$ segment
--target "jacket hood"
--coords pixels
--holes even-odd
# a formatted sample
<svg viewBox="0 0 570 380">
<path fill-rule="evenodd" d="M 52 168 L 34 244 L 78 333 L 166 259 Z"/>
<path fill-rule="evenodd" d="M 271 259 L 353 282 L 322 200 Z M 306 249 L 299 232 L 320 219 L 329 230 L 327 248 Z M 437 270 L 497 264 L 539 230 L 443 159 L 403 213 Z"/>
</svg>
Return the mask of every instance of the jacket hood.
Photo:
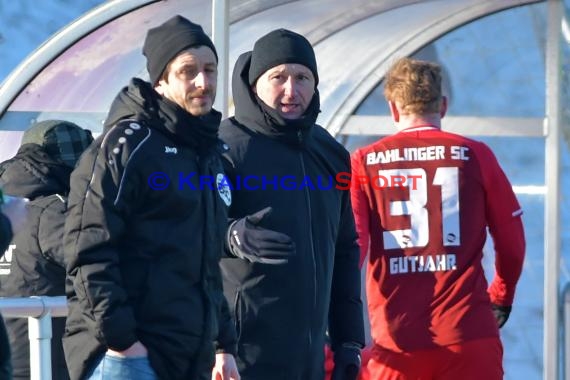
<svg viewBox="0 0 570 380">
<path fill-rule="evenodd" d="M 249 84 L 249 71 L 251 60 L 252 52 L 250 51 L 240 55 L 237 60 L 234 68 L 232 80 L 232 89 L 235 108 L 235 114 L 234 118 L 237 122 L 246 127 L 269 137 L 283 140 L 289 142 L 300 144 L 310 136 L 312 126 L 315 125 L 320 109 L 320 98 L 317 88 L 305 114 L 298 119 L 293 120 L 285 119 L 279 115 L 277 111 L 268 106 L 260 100 L 252 90 Z"/>
<path fill-rule="evenodd" d="M 127 87 L 123 88 L 112 103 L 104 128 L 105 133 L 122 119 L 135 119 L 142 122 L 147 122 L 147 126 L 171 136 L 174 140 L 199 150 L 205 149 L 210 147 L 218 142 L 218 130 L 221 119 L 221 114 L 213 108 L 208 114 L 198 117 L 191 114 L 173 102 L 157 93 L 149 83 L 137 78 L 133 78 Z"/>
<path fill-rule="evenodd" d="M 7 194 L 14 196 L 24 197 L 32 200 L 40 196 L 45 196 L 53 194 L 67 195 L 69 191 L 69 182 L 71 173 L 73 169 L 62 162 L 56 160 L 46 153 L 40 145 L 34 144 L 24 144 L 19 149 L 16 155 L 12 158 L 4 162 L 0 163 L 0 188 Z"/>
</svg>

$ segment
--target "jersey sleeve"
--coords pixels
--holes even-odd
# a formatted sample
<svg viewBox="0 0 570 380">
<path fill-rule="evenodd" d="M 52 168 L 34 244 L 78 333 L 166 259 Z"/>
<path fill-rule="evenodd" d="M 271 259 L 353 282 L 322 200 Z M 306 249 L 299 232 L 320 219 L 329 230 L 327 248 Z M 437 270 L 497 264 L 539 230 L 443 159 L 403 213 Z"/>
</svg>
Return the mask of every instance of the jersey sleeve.
<svg viewBox="0 0 570 380">
<path fill-rule="evenodd" d="M 515 196 L 512 186 L 491 150 L 482 143 L 478 150 L 482 164 L 483 183 L 486 193 L 486 212 L 489 231 L 494 243 L 495 257 L 495 275 L 488 289 L 489 294 L 492 302 L 499 305 L 508 306 L 512 305 L 514 299 L 516 286 L 522 270 L 525 253 L 525 239 L 523 226 L 521 218 L 523 212 Z"/>
<path fill-rule="evenodd" d="M 358 244 L 360 248 L 360 260 L 359 264 L 361 268 L 368 253 L 370 244 L 370 233 L 369 226 L 370 212 L 366 194 L 361 184 L 353 180 L 350 187 L 351 196 L 351 200 L 354 216 L 356 229 L 358 236 Z M 360 150 L 356 150 L 351 157 L 351 165 L 352 169 L 351 174 L 352 179 L 365 175 L 363 171 L 361 154 Z"/>
</svg>

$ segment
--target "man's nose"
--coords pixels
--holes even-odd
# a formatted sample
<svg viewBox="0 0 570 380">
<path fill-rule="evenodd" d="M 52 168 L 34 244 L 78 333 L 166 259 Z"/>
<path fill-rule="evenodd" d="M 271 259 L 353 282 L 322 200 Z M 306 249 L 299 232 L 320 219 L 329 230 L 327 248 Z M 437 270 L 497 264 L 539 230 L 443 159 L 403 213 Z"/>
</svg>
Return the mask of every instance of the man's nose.
<svg viewBox="0 0 570 380">
<path fill-rule="evenodd" d="M 285 95 L 292 97 L 295 94 L 296 86 L 294 79 L 290 76 L 286 82 L 284 84 L 284 91 Z"/>
<path fill-rule="evenodd" d="M 205 72 L 203 71 L 201 71 L 196 75 L 195 80 L 195 86 L 198 88 L 206 89 L 209 81 L 207 76 Z"/>
</svg>

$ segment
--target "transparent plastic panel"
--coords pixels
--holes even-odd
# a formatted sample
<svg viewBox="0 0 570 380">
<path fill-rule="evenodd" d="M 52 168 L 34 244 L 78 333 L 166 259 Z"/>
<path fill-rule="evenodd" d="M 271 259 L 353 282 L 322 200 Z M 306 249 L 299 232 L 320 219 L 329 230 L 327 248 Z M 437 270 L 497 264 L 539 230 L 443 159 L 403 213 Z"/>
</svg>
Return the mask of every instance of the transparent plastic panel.
<svg viewBox="0 0 570 380">
<path fill-rule="evenodd" d="M 42 70 L 26 87 L 13 102 L 0 120 L 0 130 L 25 130 L 33 121 L 51 118 L 58 118 L 72 121 L 95 132 L 99 132 L 111 102 L 122 87 L 128 84 L 130 78 L 135 76 L 148 79 L 142 48 L 143 41 L 148 29 L 157 25 L 176 14 L 180 14 L 201 25 L 209 34 L 211 22 L 211 0 L 172 0 L 152 4 L 128 13 L 102 26 L 76 42 Z"/>
<path fill-rule="evenodd" d="M 444 68 L 444 81 L 450 102 L 449 115 L 466 116 L 533 117 L 543 117 L 545 110 L 545 68 L 544 64 L 546 7 L 545 2 L 502 11 L 479 19 L 455 29 L 423 48 L 414 55 L 418 58 L 438 61 Z M 382 93 L 384 87 L 380 83 L 361 104 L 355 112 L 356 115 L 389 115 Z"/>
</svg>

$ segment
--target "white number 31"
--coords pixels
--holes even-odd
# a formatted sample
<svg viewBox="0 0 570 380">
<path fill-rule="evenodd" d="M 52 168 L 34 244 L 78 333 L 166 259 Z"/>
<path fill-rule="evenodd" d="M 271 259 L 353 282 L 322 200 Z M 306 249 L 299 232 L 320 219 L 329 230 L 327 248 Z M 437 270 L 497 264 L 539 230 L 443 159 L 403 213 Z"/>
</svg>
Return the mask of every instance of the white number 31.
<svg viewBox="0 0 570 380">
<path fill-rule="evenodd" d="M 423 247 L 429 243 L 429 215 L 426 206 L 428 202 L 427 177 L 425 170 L 420 168 L 412 169 L 379 170 L 379 175 L 388 178 L 395 178 L 392 176 L 403 176 L 407 178 L 416 178 L 409 186 L 409 200 L 403 201 L 390 201 L 389 215 L 396 216 L 408 215 L 410 219 L 411 229 L 384 231 L 384 249 L 391 249 Z M 459 201 L 458 167 L 441 167 L 436 170 L 432 185 L 441 186 L 441 223 L 443 231 L 443 246 L 460 246 Z"/>
</svg>

